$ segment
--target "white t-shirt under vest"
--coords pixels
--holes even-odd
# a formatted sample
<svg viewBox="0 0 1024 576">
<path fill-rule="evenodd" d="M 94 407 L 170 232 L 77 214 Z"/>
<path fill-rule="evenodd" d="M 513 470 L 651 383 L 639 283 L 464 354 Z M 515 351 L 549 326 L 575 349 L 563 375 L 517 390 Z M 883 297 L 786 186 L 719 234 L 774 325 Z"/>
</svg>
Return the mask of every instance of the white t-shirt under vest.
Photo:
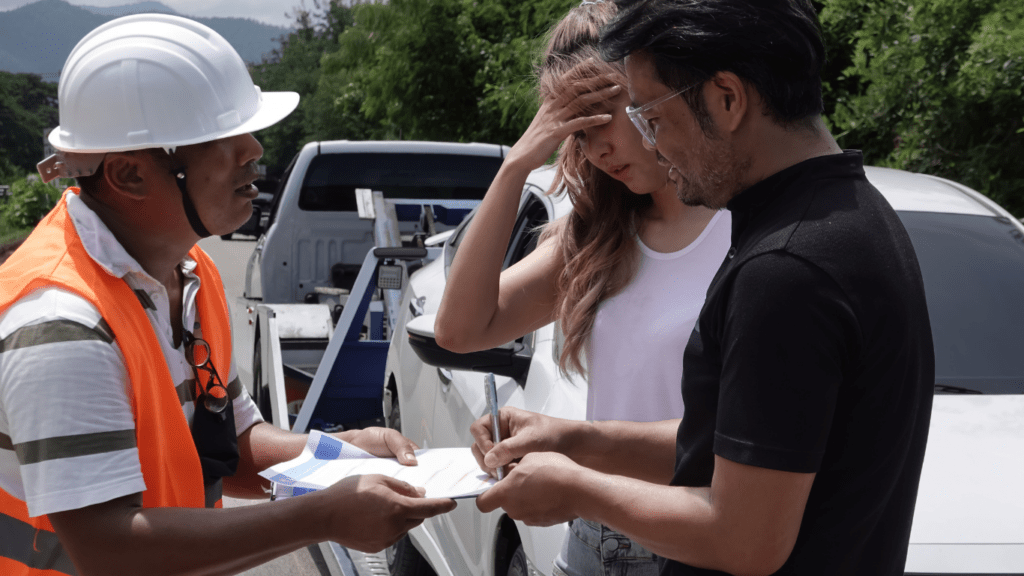
<svg viewBox="0 0 1024 576">
<path fill-rule="evenodd" d="M 723 209 L 715 214 L 700 235 L 685 248 L 669 254 L 652 251 L 637 237 L 642 256 L 635 278 L 621 293 L 600 303 L 587 349 L 589 391 L 588 395 L 587 418 L 591 420 L 620 420 L 650 422 L 682 417 L 684 408 L 681 393 L 684 350 L 704 302 L 709 284 L 725 257 L 731 243 L 731 214 Z"/>
</svg>

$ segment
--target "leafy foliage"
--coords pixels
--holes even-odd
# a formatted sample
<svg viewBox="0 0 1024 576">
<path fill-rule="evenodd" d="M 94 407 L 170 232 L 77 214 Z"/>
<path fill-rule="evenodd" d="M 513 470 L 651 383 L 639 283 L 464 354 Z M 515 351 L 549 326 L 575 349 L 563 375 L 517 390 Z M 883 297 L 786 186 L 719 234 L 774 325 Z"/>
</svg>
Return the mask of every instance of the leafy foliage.
<svg viewBox="0 0 1024 576">
<path fill-rule="evenodd" d="M 337 36 L 351 24 L 351 9 L 336 1 L 313 0 L 313 8 L 296 7 L 292 13 L 295 23 L 294 31 L 277 39 L 280 46 L 264 57 L 261 63 L 250 67 L 254 83 L 264 91 L 293 91 L 300 94 L 298 109 L 280 123 L 259 132 L 258 137 L 266 150 L 262 162 L 267 165 L 270 173 L 280 173 L 298 150 L 307 142 L 316 139 L 320 122 L 311 99 L 317 88 L 321 74 L 321 60 L 324 55 L 337 50 Z"/>
<path fill-rule="evenodd" d="M 325 57 L 319 97 L 332 94 L 334 107 L 345 107 L 350 114 L 359 96 L 363 96 L 359 109 L 373 124 L 373 136 L 431 140 L 480 141 L 513 144 L 528 124 L 537 108 L 533 87 L 533 66 L 542 49 L 543 35 L 575 2 L 544 0 L 529 3 L 507 0 L 394 0 L 387 5 L 373 4 L 355 7 L 355 24 L 339 38 L 341 49 Z"/>
<path fill-rule="evenodd" d="M 34 171 L 36 163 L 42 159 L 43 133 L 46 128 L 56 126 L 58 117 L 56 105 L 57 86 L 43 81 L 40 76 L 29 74 L 14 74 L 0 71 L 0 181 L 23 172 Z"/>
<path fill-rule="evenodd" d="M 10 190 L 11 195 L 6 201 L 0 204 L 0 220 L 5 227 L 11 229 L 24 229 L 33 227 L 55 206 L 61 195 L 60 191 L 52 186 L 43 183 L 37 178 L 19 180 L 13 183 Z"/>
<path fill-rule="evenodd" d="M 393 0 L 387 4 L 363 2 L 345 6 L 336 0 L 315 0 L 312 10 L 296 10 L 296 32 L 282 39 L 282 47 L 252 70 L 255 81 L 265 90 L 296 90 L 302 97 L 299 110 L 284 122 L 258 134 L 266 150 L 264 159 L 270 173 L 279 173 L 291 157 L 306 141 L 334 139 L 410 139 L 513 144 L 536 112 L 533 66 L 542 49 L 544 33 L 576 2 L 572 0 L 539 0 L 531 3 L 508 0 Z"/>
<path fill-rule="evenodd" d="M 4 156 L 0 156 L 0 184 L 4 185 L 8 185 L 17 180 L 24 177 L 25 171 L 21 168 L 12 164 L 9 159 Z"/>
<path fill-rule="evenodd" d="M 1017 0 L 829 0 L 820 14 L 825 30 L 844 30 L 847 35 L 842 40 L 832 37 L 833 47 L 848 54 L 847 66 L 831 79 L 826 97 L 835 105 L 828 118 L 841 146 L 864 149 L 867 163 L 932 174 L 955 180 L 983 192 L 1016 214 L 1024 214 L 1024 141 L 1021 135 L 1024 117 L 1024 5 Z"/>
</svg>

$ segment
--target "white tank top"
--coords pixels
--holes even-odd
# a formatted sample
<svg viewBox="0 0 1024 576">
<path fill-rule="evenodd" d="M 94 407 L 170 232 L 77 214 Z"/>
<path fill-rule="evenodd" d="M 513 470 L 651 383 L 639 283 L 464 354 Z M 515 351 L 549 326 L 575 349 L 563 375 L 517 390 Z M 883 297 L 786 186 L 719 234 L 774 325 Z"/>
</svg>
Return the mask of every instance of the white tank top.
<svg viewBox="0 0 1024 576">
<path fill-rule="evenodd" d="M 699 236 L 685 248 L 672 253 L 661 253 L 651 250 L 637 237 L 642 256 L 636 276 L 621 293 L 599 304 L 587 351 L 589 389 L 587 415 L 589 420 L 621 420 L 649 422 L 683 417 L 684 408 L 681 393 L 684 350 L 704 302 L 709 284 L 722 262 L 731 244 L 731 213 L 723 210 L 716 213 Z"/>
</svg>

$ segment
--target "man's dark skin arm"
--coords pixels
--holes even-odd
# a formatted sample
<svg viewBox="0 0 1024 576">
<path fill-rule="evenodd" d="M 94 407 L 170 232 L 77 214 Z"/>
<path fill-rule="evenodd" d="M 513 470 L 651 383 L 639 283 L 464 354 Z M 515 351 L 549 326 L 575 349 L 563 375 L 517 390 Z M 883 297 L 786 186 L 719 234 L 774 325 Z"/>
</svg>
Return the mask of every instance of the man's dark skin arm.
<svg viewBox="0 0 1024 576">
<path fill-rule="evenodd" d="M 428 518 L 455 508 L 453 499 L 422 499 L 422 490 L 386 476 L 369 475 L 348 478 L 327 489 L 294 498 L 228 509 L 142 508 L 142 493 L 135 494 L 76 510 L 50 514 L 49 519 L 81 576 L 100 575 L 232 575 L 309 545 L 328 540 L 362 551 L 379 551 L 398 541 L 406 532 Z M 307 436 L 284 431 L 262 422 L 239 435 L 240 464 L 237 476 L 225 480 L 225 492 L 235 496 L 266 499 L 269 483 L 256 472 L 299 455 Z M 400 455 L 400 462 L 411 463 L 408 453 L 415 446 L 395 431 L 380 428 L 339 433 L 334 435 L 380 456 Z"/>
</svg>

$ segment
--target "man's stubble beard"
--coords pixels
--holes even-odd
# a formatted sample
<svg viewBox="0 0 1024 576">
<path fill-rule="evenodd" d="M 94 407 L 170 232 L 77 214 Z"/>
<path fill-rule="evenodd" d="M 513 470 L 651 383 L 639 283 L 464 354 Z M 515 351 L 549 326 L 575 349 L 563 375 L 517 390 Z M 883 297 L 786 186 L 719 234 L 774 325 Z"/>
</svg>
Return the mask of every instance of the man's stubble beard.
<svg viewBox="0 0 1024 576">
<path fill-rule="evenodd" d="M 699 165 L 697 173 L 684 173 L 677 168 L 674 181 L 678 199 L 688 206 L 704 206 L 716 210 L 724 208 L 730 199 L 747 187 L 739 180 L 750 165 L 750 159 L 739 160 L 733 147 L 723 140 L 703 133 L 694 147 L 694 156 L 698 159 Z"/>
</svg>

